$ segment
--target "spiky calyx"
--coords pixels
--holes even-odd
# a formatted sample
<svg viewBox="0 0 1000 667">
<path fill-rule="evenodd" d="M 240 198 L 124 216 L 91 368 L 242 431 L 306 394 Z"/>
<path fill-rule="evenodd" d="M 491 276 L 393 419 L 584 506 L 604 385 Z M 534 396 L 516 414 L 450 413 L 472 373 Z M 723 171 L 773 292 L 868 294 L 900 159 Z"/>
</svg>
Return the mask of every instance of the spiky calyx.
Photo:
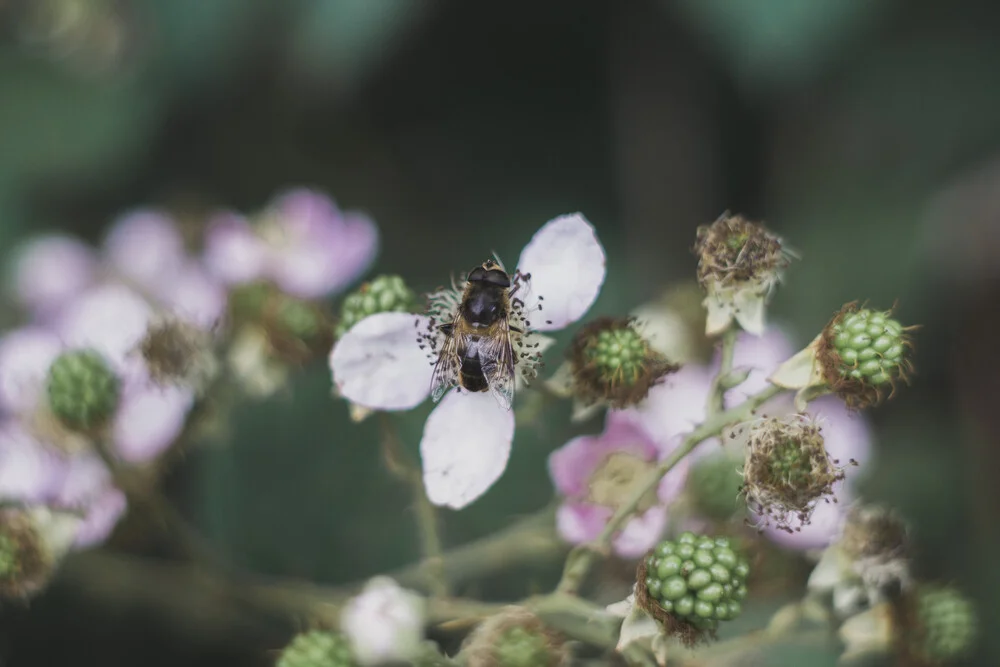
<svg viewBox="0 0 1000 667">
<path fill-rule="evenodd" d="M 90 431 L 104 425 L 117 408 L 120 392 L 119 379 L 103 356 L 93 349 L 79 349 L 62 353 L 50 366 L 46 382 L 46 389 L 49 407 L 62 424 L 71 430 Z"/>
<path fill-rule="evenodd" d="M 204 389 L 218 371 L 218 362 L 210 332 L 187 321 L 174 317 L 165 317 L 151 323 L 138 347 L 152 380 L 162 386 L 177 386 L 190 388 L 198 392 Z"/>
<path fill-rule="evenodd" d="M 574 338 L 568 351 L 573 381 L 573 391 L 583 404 L 606 403 L 617 410 L 639 403 L 648 395 L 650 389 L 670 373 L 678 370 L 679 366 L 672 364 L 652 348 L 638 330 L 634 318 L 622 318 L 600 317 L 582 328 Z"/>
<path fill-rule="evenodd" d="M 917 589 L 907 602 L 909 606 L 900 625 L 904 633 L 905 648 L 915 656 L 932 665 L 943 665 L 968 654 L 974 646 L 978 632 L 977 614 L 972 604 L 963 594 L 952 586 L 926 585 Z"/>
<path fill-rule="evenodd" d="M 510 606 L 481 623 L 467 639 L 460 655 L 468 667 L 554 667 L 562 663 L 565 657 L 564 638 L 545 626 L 537 616 L 522 607 Z"/>
<path fill-rule="evenodd" d="M 48 583 L 54 568 L 53 558 L 31 514 L 22 509 L 0 509 L 0 600 L 27 598 L 41 590 Z"/>
<path fill-rule="evenodd" d="M 722 520 L 730 518 L 742 504 L 739 500 L 740 491 L 742 487 L 742 478 L 739 472 L 742 461 L 724 452 L 706 457 L 696 462 L 690 470 L 686 483 L 686 492 L 696 510 L 708 518 Z"/>
<path fill-rule="evenodd" d="M 859 409 L 880 403 L 888 389 L 891 396 L 898 381 L 908 382 L 914 366 L 908 357 L 913 342 L 907 333 L 915 327 L 904 327 L 896 320 L 891 318 L 892 311 L 877 311 L 860 307 L 855 303 L 848 303 L 829 322 L 822 333 L 816 353 L 823 375 L 828 386 L 843 398 L 849 407 Z"/>
<path fill-rule="evenodd" d="M 749 221 L 743 217 L 726 213 L 710 225 L 698 227 L 695 251 L 699 258 L 698 269 L 698 280 L 706 290 L 710 285 L 733 286 L 740 283 L 773 283 L 777 281 L 779 272 L 788 266 L 789 257 L 779 238 L 768 231 L 762 224 Z"/>
<path fill-rule="evenodd" d="M 317 630 L 297 634 L 282 652 L 276 663 L 276 667 L 356 667 L 357 663 L 353 659 L 348 642 L 344 637 L 337 633 Z"/>
<path fill-rule="evenodd" d="M 801 526 L 808 524 L 817 503 L 832 496 L 834 483 L 845 478 L 844 468 L 826 452 L 820 425 L 807 415 L 797 414 L 788 417 L 759 419 L 744 426 L 747 431 L 746 454 L 743 471 L 743 490 L 749 507 L 758 515 L 762 524 L 772 524 L 785 531 L 801 530 Z M 790 521 L 794 517 L 798 524 L 793 528 Z"/>
<path fill-rule="evenodd" d="M 641 562 L 637 574 L 636 603 L 659 622 L 666 633 L 676 636 L 690 646 L 714 635 L 719 622 L 736 618 L 741 612 L 741 603 L 747 595 L 746 583 L 750 570 L 748 561 L 738 551 L 727 537 L 712 538 L 684 532 L 676 540 L 660 542 Z"/>
<path fill-rule="evenodd" d="M 358 322 L 371 315 L 384 312 L 413 312 L 416 307 L 416 296 L 399 275 L 381 275 L 361 285 L 359 289 L 344 299 L 338 324 L 336 328 L 336 336 L 339 338 Z"/>
</svg>

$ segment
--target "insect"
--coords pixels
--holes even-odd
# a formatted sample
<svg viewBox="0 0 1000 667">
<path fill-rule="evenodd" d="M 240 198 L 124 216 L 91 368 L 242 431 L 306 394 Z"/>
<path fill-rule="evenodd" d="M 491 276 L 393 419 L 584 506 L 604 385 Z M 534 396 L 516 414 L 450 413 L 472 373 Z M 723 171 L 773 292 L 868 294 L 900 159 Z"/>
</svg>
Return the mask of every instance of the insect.
<svg viewBox="0 0 1000 667">
<path fill-rule="evenodd" d="M 517 273 L 513 288 L 511 276 L 496 261 L 488 260 L 468 273 L 464 290 L 452 320 L 436 327 L 445 337 L 434 368 L 431 383 L 432 398 L 436 402 L 456 384 L 471 392 L 491 392 L 501 406 L 509 410 L 514 396 L 516 359 L 511 336 L 523 334 L 523 330 L 511 324 L 512 310 L 524 305 L 514 295 L 524 280 L 531 277 Z"/>
</svg>

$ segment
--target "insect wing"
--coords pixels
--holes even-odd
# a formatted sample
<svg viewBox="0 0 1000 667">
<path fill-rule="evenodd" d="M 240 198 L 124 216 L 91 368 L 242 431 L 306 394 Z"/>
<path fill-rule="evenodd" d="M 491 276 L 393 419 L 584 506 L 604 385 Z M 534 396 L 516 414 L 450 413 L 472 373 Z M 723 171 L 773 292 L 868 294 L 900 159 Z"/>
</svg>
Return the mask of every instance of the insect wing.
<svg viewBox="0 0 1000 667">
<path fill-rule="evenodd" d="M 480 344 L 479 355 L 482 371 L 491 392 L 499 404 L 505 409 L 510 410 L 513 401 L 515 384 L 514 355 L 508 326 L 505 319 L 498 334 L 485 340 Z"/>
<path fill-rule="evenodd" d="M 431 391 L 432 401 L 437 402 L 450 389 L 458 384 L 458 377 L 460 366 L 460 334 L 454 333 L 445 338 L 432 374 L 431 385 Z"/>
</svg>

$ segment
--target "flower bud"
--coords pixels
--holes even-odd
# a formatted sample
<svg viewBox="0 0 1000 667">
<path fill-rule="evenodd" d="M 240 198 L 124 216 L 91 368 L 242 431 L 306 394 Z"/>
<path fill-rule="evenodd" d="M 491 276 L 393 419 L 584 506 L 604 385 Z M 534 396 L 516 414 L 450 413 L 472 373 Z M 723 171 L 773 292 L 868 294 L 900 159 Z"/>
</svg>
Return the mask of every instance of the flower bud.
<svg viewBox="0 0 1000 667">
<path fill-rule="evenodd" d="M 347 640 L 341 635 L 336 633 L 318 630 L 297 634 L 282 652 L 276 663 L 276 667 L 355 667 L 356 663 L 353 659 Z"/>
<path fill-rule="evenodd" d="M 190 388 L 200 393 L 215 376 L 219 368 L 210 332 L 186 321 L 175 317 L 166 317 L 151 322 L 138 348 L 153 381 L 162 386 L 180 386 Z"/>
<path fill-rule="evenodd" d="M 389 577 L 376 577 L 367 584 L 362 592 L 347 603 L 341 615 L 341 630 L 348 639 L 355 659 L 362 665 L 375 665 L 395 661 L 404 662 L 413 660 L 422 652 L 425 616 L 425 607 L 423 599 L 415 593 L 403 589 Z"/>
<path fill-rule="evenodd" d="M 739 499 L 740 491 L 742 487 L 742 477 L 739 471 L 742 461 L 725 452 L 720 452 L 698 460 L 692 467 L 687 478 L 685 492 L 697 512 L 707 518 L 721 521 L 731 518 L 743 504 Z"/>
<path fill-rule="evenodd" d="M 72 545 L 79 522 L 78 518 L 70 515 L 53 513 L 46 508 L 40 507 L 31 509 L 9 508 L 0 510 L 0 600 L 28 598 L 43 589 L 50 579 L 58 563 Z"/>
<path fill-rule="evenodd" d="M 564 642 L 561 636 L 545 627 L 538 617 L 523 608 L 511 606 L 485 620 L 466 640 L 462 653 L 464 664 L 470 667 L 554 667 L 564 660 Z"/>
<path fill-rule="evenodd" d="M 769 380 L 780 386 L 799 390 L 796 401 L 800 410 L 809 399 L 824 393 L 833 392 L 839 395 L 849 407 L 859 409 L 878 404 L 888 389 L 890 398 L 898 381 L 908 382 L 913 367 L 908 355 L 913 343 L 907 333 L 917 327 L 904 327 L 896 320 L 890 318 L 891 311 L 876 311 L 860 307 L 855 303 L 848 303 L 838 312 L 810 345 L 780 366 Z"/>
<path fill-rule="evenodd" d="M 358 322 L 371 315 L 383 312 L 412 312 L 416 304 L 416 296 L 399 275 L 381 275 L 363 284 L 358 290 L 345 298 L 342 307 L 340 319 L 336 329 L 336 336 L 339 338 Z"/>
<path fill-rule="evenodd" d="M 49 369 L 46 381 L 46 390 L 50 409 L 63 425 L 72 430 L 89 431 L 100 427 L 111 417 L 118 405 L 120 388 L 119 379 L 101 354 L 92 349 L 79 349 L 66 352 L 57 357 Z"/>
<path fill-rule="evenodd" d="M 807 415 L 792 415 L 788 417 L 760 419 L 745 426 L 748 431 L 746 453 L 743 472 L 743 490 L 750 508 L 759 515 L 764 524 L 772 523 L 781 529 L 792 532 L 789 521 L 794 516 L 800 526 L 808 524 L 817 501 L 833 494 L 833 484 L 845 478 L 843 470 L 827 453 L 820 427 Z"/>
<path fill-rule="evenodd" d="M 676 540 L 660 542 L 641 562 L 637 574 L 636 603 L 660 623 L 666 633 L 677 637 L 689 646 L 714 635 L 720 621 L 731 620 L 740 615 L 747 592 L 746 584 L 750 569 L 748 561 L 726 537 L 713 538 L 684 532 Z"/>
<path fill-rule="evenodd" d="M 647 395 L 651 387 L 678 368 L 652 349 L 647 341 L 639 332 L 633 319 L 602 317 L 585 326 L 573 339 L 568 352 L 572 375 L 572 392 L 585 404 L 604 402 L 618 410 L 640 403 Z"/>
<path fill-rule="evenodd" d="M 765 306 L 789 262 L 790 254 L 778 237 L 770 233 L 762 224 L 751 222 L 740 216 L 730 216 L 727 212 L 713 223 L 698 228 L 695 250 L 699 257 L 698 280 L 707 294 L 704 303 L 707 310 L 706 335 L 719 335 L 735 321 L 745 330 L 756 335 L 763 334 Z"/>
<path fill-rule="evenodd" d="M 910 651 L 927 662 L 936 665 L 950 664 L 955 660 L 968 654 L 975 644 L 977 633 L 977 616 L 971 602 L 954 587 L 927 585 L 918 589 L 912 600 L 911 623 L 907 624 L 905 641 Z"/>
</svg>

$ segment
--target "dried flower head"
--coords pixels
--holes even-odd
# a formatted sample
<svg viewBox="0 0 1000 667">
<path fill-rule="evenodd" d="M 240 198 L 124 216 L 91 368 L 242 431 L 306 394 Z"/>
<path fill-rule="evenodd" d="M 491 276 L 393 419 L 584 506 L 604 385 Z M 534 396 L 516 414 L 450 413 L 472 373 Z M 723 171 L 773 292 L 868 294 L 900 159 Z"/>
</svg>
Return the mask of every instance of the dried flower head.
<svg viewBox="0 0 1000 667">
<path fill-rule="evenodd" d="M 680 369 L 653 349 L 639 331 L 633 318 L 600 317 L 582 328 L 574 338 L 568 351 L 573 377 L 573 392 L 585 404 L 605 402 L 618 410 L 637 404 L 646 398 L 650 389 L 667 375 Z"/>
<path fill-rule="evenodd" d="M 749 507 L 759 516 L 762 524 L 772 524 L 791 533 L 790 518 L 794 516 L 796 528 L 808 524 L 817 502 L 833 495 L 835 483 L 845 478 L 844 469 L 826 451 L 820 425 L 807 415 L 796 414 L 780 418 L 763 418 L 747 424 L 747 446 L 743 472 L 743 490 Z"/>
<path fill-rule="evenodd" d="M 79 521 L 75 516 L 55 514 L 44 508 L 28 509 L 11 508 L 0 509 L 0 600 L 27 598 L 37 593 L 48 583 L 59 561 L 72 543 Z"/>
<path fill-rule="evenodd" d="M 215 352 L 211 332 L 180 318 L 170 316 L 152 320 L 137 348 L 153 381 L 158 385 L 188 387 L 200 393 L 218 372 L 218 362 Z"/>
<path fill-rule="evenodd" d="M 556 667 L 566 659 L 565 640 L 562 636 L 545 626 L 536 615 L 521 607 L 509 606 L 498 613 L 488 618 L 475 629 L 466 640 L 461 653 L 467 667 Z"/>
<path fill-rule="evenodd" d="M 789 261 L 791 256 L 778 237 L 772 234 L 761 224 L 725 213 L 713 223 L 698 228 L 695 251 L 699 257 L 698 280 L 707 294 L 704 304 L 707 309 L 706 334 L 715 335 L 728 328 L 734 319 L 748 332 L 760 335 L 764 328 L 764 308 Z"/>
</svg>

